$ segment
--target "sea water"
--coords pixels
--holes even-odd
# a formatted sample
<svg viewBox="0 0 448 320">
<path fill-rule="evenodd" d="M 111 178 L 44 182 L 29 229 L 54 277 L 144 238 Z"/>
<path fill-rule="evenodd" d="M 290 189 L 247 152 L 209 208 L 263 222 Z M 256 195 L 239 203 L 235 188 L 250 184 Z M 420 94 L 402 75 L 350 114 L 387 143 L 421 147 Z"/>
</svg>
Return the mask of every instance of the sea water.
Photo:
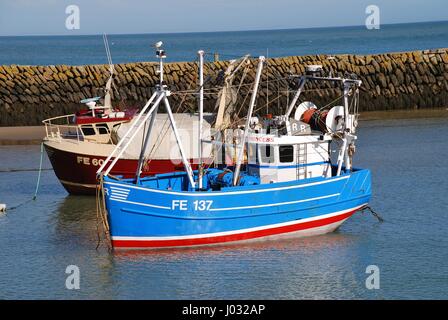
<svg viewBox="0 0 448 320">
<path fill-rule="evenodd" d="M 369 213 L 357 213 L 332 234 L 299 239 L 187 249 L 169 249 L 150 251 L 117 251 L 110 254 L 103 243 L 97 251 L 97 222 L 94 197 L 68 195 L 58 181 L 52 170 L 43 170 L 37 200 L 29 201 L 34 194 L 38 172 L 29 170 L 39 168 L 40 146 L 0 146 L 0 203 L 6 203 L 10 207 L 25 203 L 18 208 L 0 216 L 0 299 L 289 299 L 448 299 L 448 195 L 448 141 L 448 123 L 446 119 L 414 120 L 361 121 L 354 165 L 372 171 L 372 198 L 370 206 L 385 219 L 382 224 Z M 79 289 L 67 290 L 66 281 L 71 275 L 69 266 L 76 266 L 80 273 Z M 379 289 L 368 289 L 371 266 L 379 272 Z M 51 165 L 45 155 L 44 168 L 49 169 Z"/>
<path fill-rule="evenodd" d="M 444 48 L 448 47 L 448 22 L 423 23 L 384 25 L 378 30 L 369 30 L 364 26 L 328 28 L 252 31 L 161 34 L 116 35 L 108 36 L 113 62 L 120 63 L 155 60 L 154 49 L 150 46 L 157 41 L 162 40 L 168 56 L 167 61 L 191 61 L 197 59 L 197 51 L 201 49 L 206 51 L 206 60 L 213 60 L 215 53 L 219 53 L 221 60 L 233 59 L 243 55 L 277 57 L 297 55 L 332 54 L 368 54 Z M 69 65 L 100 64 L 108 63 L 101 34 L 94 36 L 0 37 L 0 64 L 49 65 L 65 64 Z"/>
</svg>

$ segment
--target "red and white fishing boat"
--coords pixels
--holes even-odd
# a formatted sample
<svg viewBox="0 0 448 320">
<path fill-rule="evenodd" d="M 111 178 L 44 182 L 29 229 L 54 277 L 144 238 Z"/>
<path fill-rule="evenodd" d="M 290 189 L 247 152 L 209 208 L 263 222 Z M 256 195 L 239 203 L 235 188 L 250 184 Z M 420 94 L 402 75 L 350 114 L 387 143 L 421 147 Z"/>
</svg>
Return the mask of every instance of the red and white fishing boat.
<svg viewBox="0 0 448 320">
<path fill-rule="evenodd" d="M 111 59 L 106 36 L 104 40 L 110 68 L 110 76 L 106 84 L 104 97 L 87 98 L 81 101 L 89 108 L 73 114 L 56 117 L 44 120 L 46 134 L 43 143 L 56 175 L 67 191 L 73 194 L 95 194 L 97 185 L 96 172 L 124 134 L 132 126 L 138 124 L 141 115 L 136 107 L 122 110 L 112 106 L 111 93 L 113 86 L 114 66 Z M 175 171 L 183 171 L 182 160 L 177 148 L 171 148 L 175 144 L 175 140 L 170 123 L 166 114 L 158 114 L 152 134 L 152 139 L 148 148 L 148 154 L 144 155 L 144 159 L 151 159 L 140 164 L 142 176 L 145 176 Z M 198 129 L 197 118 L 193 114 L 179 113 L 173 116 L 182 135 L 182 140 L 186 147 L 187 156 L 193 163 L 198 164 L 198 152 L 196 144 L 191 144 Z M 141 137 L 136 137 L 115 166 L 111 174 L 131 178 L 135 176 L 139 161 L 141 145 L 145 132 L 140 132 Z M 205 117 L 205 130 L 210 127 L 211 115 Z M 103 99 L 103 105 L 97 104 Z"/>
<path fill-rule="evenodd" d="M 104 97 L 87 98 L 81 101 L 88 108 L 73 114 L 43 120 L 46 130 L 46 136 L 43 143 L 57 177 L 68 192 L 74 194 L 95 194 L 97 185 L 97 171 L 112 152 L 128 130 L 139 125 L 144 115 L 138 112 L 138 108 L 130 108 L 122 110 L 112 106 L 111 92 L 113 85 L 114 70 L 106 37 L 104 37 L 105 46 L 110 68 L 110 76 L 106 84 Z M 157 113 L 152 126 L 151 136 L 143 162 L 139 163 L 140 154 L 144 138 L 147 134 L 146 124 L 131 141 L 110 174 L 127 178 L 136 177 L 137 167 L 141 172 L 140 176 L 145 176 L 184 170 L 181 154 L 176 146 L 176 139 L 168 114 Z M 236 73 L 248 66 L 249 56 L 247 55 L 239 59 L 231 60 L 225 72 L 224 85 L 219 93 L 215 108 L 216 114 L 204 113 L 202 128 L 204 139 L 213 135 L 212 130 L 221 132 L 224 145 L 214 152 L 212 144 L 204 144 L 202 152 L 202 162 L 207 164 L 224 162 L 230 166 L 234 165 L 237 153 L 233 134 L 226 129 L 232 121 L 231 116 L 236 93 L 232 86 Z M 182 144 L 185 148 L 185 154 L 193 169 L 198 169 L 200 150 L 195 142 L 199 131 L 198 114 L 174 113 L 173 116 Z M 150 106 L 144 105 L 143 110 Z"/>
<path fill-rule="evenodd" d="M 67 191 L 73 194 L 95 194 L 96 186 L 96 172 L 115 147 L 123 134 L 133 125 L 138 122 L 138 115 L 137 110 L 133 109 L 122 111 L 113 111 L 105 107 L 101 109 L 95 106 L 90 111 L 43 120 L 46 130 L 46 136 L 43 141 L 47 153 L 56 175 Z M 181 157 L 173 146 L 174 139 L 168 118 L 165 114 L 159 114 L 155 122 L 160 124 L 154 127 L 154 133 L 147 156 L 148 160 L 142 164 L 142 175 L 145 176 L 174 171 L 183 171 Z M 132 178 L 136 173 L 143 135 L 137 137 L 117 163 L 111 174 Z M 198 164 L 197 148 L 191 142 L 195 133 L 194 119 L 198 117 L 191 114 L 174 114 L 175 119 L 182 133 L 182 139 L 187 147 L 186 152 L 192 163 Z"/>
</svg>

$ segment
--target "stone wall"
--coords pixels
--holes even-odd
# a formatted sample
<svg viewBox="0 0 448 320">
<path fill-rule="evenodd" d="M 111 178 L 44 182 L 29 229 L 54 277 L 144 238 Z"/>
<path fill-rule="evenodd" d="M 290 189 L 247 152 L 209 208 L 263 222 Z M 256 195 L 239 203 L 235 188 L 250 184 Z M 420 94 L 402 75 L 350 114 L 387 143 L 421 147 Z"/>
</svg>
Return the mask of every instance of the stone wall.
<svg viewBox="0 0 448 320">
<path fill-rule="evenodd" d="M 438 49 L 421 51 L 372 55 L 339 55 L 331 57 L 325 55 L 297 56 L 268 59 L 263 75 L 257 106 L 258 113 L 283 111 L 296 84 L 288 75 L 293 74 L 303 74 L 305 65 L 314 64 L 322 64 L 325 71 L 330 72 L 334 75 L 355 74 L 364 82 L 360 97 L 360 110 L 413 109 L 448 107 L 448 49 Z M 0 126 L 39 125 L 44 118 L 72 113 L 84 107 L 78 102 L 85 98 L 103 95 L 103 89 L 108 77 L 108 65 L 70 66 L 12 66 L 0 66 Z M 114 101 L 120 106 L 131 105 L 141 106 L 149 98 L 158 79 L 155 63 L 142 62 L 116 65 Z M 197 66 L 195 62 L 181 62 L 165 64 L 165 81 L 174 94 L 170 98 L 174 111 L 196 111 L 196 99 L 190 90 L 197 88 Z M 205 107 L 207 111 L 212 111 L 217 96 L 212 87 L 222 85 L 223 81 L 222 74 L 228 64 L 228 61 L 218 61 L 205 64 L 206 84 Z M 309 86 L 303 97 L 321 106 L 339 97 L 340 91 L 329 84 L 323 87 Z M 250 84 L 254 79 L 257 59 L 252 59 L 252 66 L 244 80 L 239 92 L 242 111 L 247 106 L 249 99 L 243 99 L 249 92 Z M 234 83 L 238 84 L 241 78 L 240 74 Z M 265 108 L 267 98 L 270 106 Z"/>
</svg>

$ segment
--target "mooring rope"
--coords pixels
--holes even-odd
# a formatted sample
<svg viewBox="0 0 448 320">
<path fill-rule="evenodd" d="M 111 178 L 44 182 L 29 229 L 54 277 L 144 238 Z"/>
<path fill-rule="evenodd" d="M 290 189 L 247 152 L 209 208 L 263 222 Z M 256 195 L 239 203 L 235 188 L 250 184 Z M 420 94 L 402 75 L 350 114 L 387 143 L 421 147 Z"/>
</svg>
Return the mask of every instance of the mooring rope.
<svg viewBox="0 0 448 320">
<path fill-rule="evenodd" d="M 44 146 L 42 141 L 40 149 L 40 163 L 38 171 L 38 176 L 35 190 L 34 194 L 32 198 L 21 203 L 17 205 L 10 208 L 6 208 L 6 211 L 9 211 L 14 210 L 28 203 L 37 199 L 37 196 L 40 184 L 41 174 L 44 169 L 42 169 L 43 159 L 43 154 Z M 8 171 L 11 172 L 28 171 L 32 171 L 30 170 L 19 170 L 15 171 Z"/>
<path fill-rule="evenodd" d="M 367 206 L 364 206 L 361 210 L 361 212 L 364 212 L 364 210 L 369 210 L 372 215 L 377 218 L 379 222 L 384 222 L 384 219 L 376 212 L 369 206 L 365 205 Z"/>
<path fill-rule="evenodd" d="M 14 169 L 0 170 L 0 173 L 10 173 L 23 172 L 27 172 L 44 171 L 53 171 L 53 169 L 51 168 L 41 168 L 43 169 L 37 168 L 31 168 L 27 169 Z"/>
<path fill-rule="evenodd" d="M 97 251 L 99 247 L 102 239 L 100 227 L 100 220 L 101 222 L 104 236 L 107 242 L 108 251 L 112 251 L 113 248 L 110 236 L 108 220 L 107 219 L 107 214 L 103 184 L 103 174 L 101 174 L 99 178 L 99 183 L 96 189 L 96 211 L 97 221 L 96 226 L 98 239 L 96 249 Z"/>
<path fill-rule="evenodd" d="M 40 183 L 41 174 L 42 170 L 43 156 L 43 150 L 44 146 L 42 141 L 40 149 L 40 162 L 39 167 L 38 178 L 34 195 L 32 199 L 35 200 L 37 197 L 37 195 Z"/>
</svg>

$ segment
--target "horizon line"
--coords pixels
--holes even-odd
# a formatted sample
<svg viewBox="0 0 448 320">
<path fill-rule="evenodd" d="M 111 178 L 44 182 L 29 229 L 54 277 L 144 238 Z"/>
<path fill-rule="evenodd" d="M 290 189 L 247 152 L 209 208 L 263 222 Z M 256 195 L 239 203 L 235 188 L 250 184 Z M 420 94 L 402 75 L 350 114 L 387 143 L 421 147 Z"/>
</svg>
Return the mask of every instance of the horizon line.
<svg viewBox="0 0 448 320">
<path fill-rule="evenodd" d="M 345 26 L 331 26 L 319 27 L 285 28 L 263 29 L 230 30 L 214 31 L 201 31 L 179 32 L 162 32 L 126 33 L 106 33 L 105 34 L 109 36 L 138 35 L 161 35 L 184 34 L 191 34 L 214 33 L 221 33 L 244 32 L 251 32 L 274 31 L 303 30 L 322 29 L 338 29 L 360 27 L 365 27 L 365 25 L 347 25 Z M 0 38 L 15 37 L 56 37 L 79 36 L 101 36 L 105 33 L 90 33 L 92 34 L 37 34 L 15 35 L 0 35 Z M 397 25 L 416 24 L 439 23 L 444 23 L 448 22 L 448 20 L 435 20 L 431 21 L 408 22 L 392 23 L 384 23 L 379 26 L 392 26 Z"/>
</svg>

